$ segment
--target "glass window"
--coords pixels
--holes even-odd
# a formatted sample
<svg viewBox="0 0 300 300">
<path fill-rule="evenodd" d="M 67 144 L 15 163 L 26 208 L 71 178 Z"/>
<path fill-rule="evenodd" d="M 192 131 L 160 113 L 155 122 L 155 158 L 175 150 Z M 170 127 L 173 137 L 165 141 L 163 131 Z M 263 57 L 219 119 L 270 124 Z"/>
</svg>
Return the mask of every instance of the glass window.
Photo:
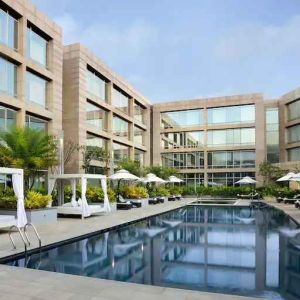
<svg viewBox="0 0 300 300">
<path fill-rule="evenodd" d="M 145 131 L 142 129 L 136 126 L 134 126 L 134 143 L 141 145 L 144 145 L 144 141 Z"/>
<path fill-rule="evenodd" d="M 161 134 L 161 142 L 162 148 L 166 149 L 173 148 L 192 148 L 203 147 L 204 141 L 204 136 L 203 131 L 192 131 L 190 132 L 183 132 L 167 133 Z"/>
<path fill-rule="evenodd" d="M 246 176 L 248 176 L 254 179 L 255 179 L 255 173 L 253 172 L 235 172 L 231 173 L 208 173 L 208 185 L 213 186 L 223 186 L 221 185 L 227 186 L 231 186 L 236 185 L 236 182 Z"/>
<path fill-rule="evenodd" d="M 212 130 L 208 130 L 207 132 L 208 142 L 208 146 L 216 146 L 237 145 L 255 145 L 255 128 L 238 128 L 236 129 L 232 129 Z"/>
<path fill-rule="evenodd" d="M 27 28 L 27 49 L 26 47 L 27 52 L 27 56 L 39 64 L 45 67 L 47 66 L 47 44 L 48 44 L 47 40 L 42 37 L 32 30 L 32 28 Z"/>
<path fill-rule="evenodd" d="M 101 78 L 99 74 L 91 69 L 87 69 L 87 78 L 86 76 L 87 82 L 87 92 L 105 101 L 106 99 L 106 86 L 107 82 L 102 78 Z"/>
<path fill-rule="evenodd" d="M 7 12 L 2 9 L 0 9 L 0 43 L 2 43 L 11 48 L 16 49 L 17 49 L 17 35 L 18 21 Z"/>
<path fill-rule="evenodd" d="M 129 158 L 129 147 L 127 146 L 116 143 L 113 143 L 113 158 L 115 162 L 119 161 L 120 160 Z"/>
<path fill-rule="evenodd" d="M 118 117 L 114 116 L 113 119 L 113 134 L 123 139 L 128 140 L 129 134 L 129 123 L 122 119 Z"/>
<path fill-rule="evenodd" d="M 28 115 L 26 115 L 26 126 L 33 129 L 42 130 L 46 132 L 47 132 L 47 123 L 49 123 L 45 120 Z"/>
<path fill-rule="evenodd" d="M 270 163 L 275 163 L 279 162 L 279 123 L 278 108 L 267 108 L 266 111 L 266 135 L 267 157 L 267 161 L 272 162 Z"/>
<path fill-rule="evenodd" d="M 287 142 L 290 143 L 299 142 L 300 140 L 300 124 L 293 126 L 288 128 L 287 131 Z"/>
<path fill-rule="evenodd" d="M 255 151 L 253 150 L 242 150 L 238 151 L 218 151 L 208 152 L 208 168 L 254 168 L 255 166 Z"/>
<path fill-rule="evenodd" d="M 115 107 L 126 113 L 128 113 L 129 101 L 129 97 L 124 93 L 115 88 L 113 88 L 112 103 Z"/>
<path fill-rule="evenodd" d="M 161 156 L 162 162 L 162 166 L 173 167 L 180 169 L 193 169 L 204 168 L 204 152 L 181 152 L 179 153 L 163 153 Z"/>
<path fill-rule="evenodd" d="M 12 96 L 16 96 L 17 92 L 17 67 L 16 65 L 1 57 L 0 58 L 0 92 Z"/>
<path fill-rule="evenodd" d="M 101 108 L 89 102 L 87 102 L 86 105 L 86 119 L 87 123 L 100 129 L 101 130 L 106 130 L 107 128 L 107 112 Z"/>
<path fill-rule="evenodd" d="M 298 99 L 298 100 L 287 105 L 288 111 L 288 118 L 289 120 L 293 120 L 299 118 L 300 118 L 300 99 Z"/>
<path fill-rule="evenodd" d="M 185 182 L 187 186 L 188 185 L 192 186 L 199 185 L 203 185 L 204 183 L 204 174 L 202 173 L 181 173 L 180 176 Z"/>
<path fill-rule="evenodd" d="M 107 149 L 107 140 L 105 139 L 92 134 L 87 133 L 86 138 L 86 146 L 104 148 L 102 149 Z"/>
<path fill-rule="evenodd" d="M 179 111 L 165 112 L 161 113 L 161 126 L 164 128 L 170 128 L 185 127 L 202 125 L 204 121 L 203 120 L 203 109 L 195 109 L 193 110 L 185 110 Z"/>
<path fill-rule="evenodd" d="M 138 103 L 135 100 L 134 105 L 134 119 L 142 123 L 144 123 L 145 122 L 144 117 L 146 109 Z"/>
<path fill-rule="evenodd" d="M 289 149 L 287 150 L 288 154 L 288 161 L 300 161 L 300 147 L 296 148 Z"/>
<path fill-rule="evenodd" d="M 46 93 L 47 81 L 40 77 L 28 71 L 26 73 L 26 95 L 27 101 L 29 101 L 40 105 L 44 107 L 46 107 Z"/>
<path fill-rule="evenodd" d="M 134 160 L 139 162 L 141 166 L 143 166 L 145 161 L 145 152 L 141 150 L 135 148 L 134 153 Z"/>
<path fill-rule="evenodd" d="M 16 125 L 16 111 L 2 106 L 0 106 L 0 131 L 5 131 L 9 129 L 12 126 Z"/>
<path fill-rule="evenodd" d="M 233 106 L 214 108 L 209 108 L 208 111 L 208 124 L 224 124 L 247 123 L 251 123 L 255 122 L 255 105 L 252 104 L 250 105 Z"/>
</svg>

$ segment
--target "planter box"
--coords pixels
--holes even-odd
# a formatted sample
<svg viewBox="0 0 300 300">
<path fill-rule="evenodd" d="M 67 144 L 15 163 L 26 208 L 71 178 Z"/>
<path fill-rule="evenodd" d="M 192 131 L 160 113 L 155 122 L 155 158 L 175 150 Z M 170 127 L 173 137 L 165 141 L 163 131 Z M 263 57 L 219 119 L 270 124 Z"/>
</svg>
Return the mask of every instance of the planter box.
<svg viewBox="0 0 300 300">
<path fill-rule="evenodd" d="M 26 210 L 27 222 L 35 224 L 33 225 L 42 224 L 47 224 L 52 223 L 57 221 L 57 209 L 54 207 L 50 208 L 44 208 L 40 209 Z M 1 209 L 0 207 L 0 215 L 13 215 L 17 218 L 17 210 L 5 209 Z"/>
</svg>

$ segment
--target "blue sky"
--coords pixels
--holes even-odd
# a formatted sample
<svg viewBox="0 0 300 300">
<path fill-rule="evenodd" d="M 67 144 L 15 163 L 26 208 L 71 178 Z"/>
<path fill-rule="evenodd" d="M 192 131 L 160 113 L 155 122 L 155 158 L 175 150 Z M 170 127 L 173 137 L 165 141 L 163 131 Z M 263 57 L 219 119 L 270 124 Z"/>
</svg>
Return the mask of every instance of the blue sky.
<svg viewBox="0 0 300 300">
<path fill-rule="evenodd" d="M 300 86 L 300 0 L 294 0 L 108 0 L 33 0 L 34 4 L 64 28 L 64 43 L 82 42 L 114 70 L 124 77 L 153 102 L 235 94 L 254 92 L 263 92 L 269 98 L 277 97 L 295 88 Z"/>
</svg>

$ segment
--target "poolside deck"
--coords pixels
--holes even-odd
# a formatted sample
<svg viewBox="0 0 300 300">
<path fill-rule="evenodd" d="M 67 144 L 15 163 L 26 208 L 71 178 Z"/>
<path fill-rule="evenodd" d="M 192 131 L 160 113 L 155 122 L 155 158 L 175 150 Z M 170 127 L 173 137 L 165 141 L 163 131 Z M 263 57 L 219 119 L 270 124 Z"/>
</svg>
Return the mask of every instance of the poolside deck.
<svg viewBox="0 0 300 300">
<path fill-rule="evenodd" d="M 271 198 L 267 200 L 267 203 L 283 211 L 292 218 L 300 225 L 300 210 L 295 208 L 294 205 L 295 204 L 291 204 L 277 203 L 275 199 L 273 198 Z"/>
<path fill-rule="evenodd" d="M 205 300 L 252 300 L 256 298 L 202 292 L 128 283 L 99 279 L 35 270 L 0 265 L 0 299 L 20 299 L 24 300 L 31 299 L 39 300 L 44 299 L 79 299 L 90 300 L 121 300 L 128 299 L 137 300 L 142 299 L 146 300 L 150 299 L 161 300 L 175 299 L 180 300 L 194 300 L 198 299 Z M 60 218 L 57 223 L 48 225 L 39 225 L 37 228 L 42 238 L 44 246 L 50 244 L 94 232 L 103 229 L 118 225 L 123 224 L 181 207 L 194 200 L 190 198 L 175 202 L 167 202 L 163 204 L 145 207 L 128 211 L 118 211 L 107 215 L 91 217 L 84 220 L 68 218 Z M 18 242 L 17 250 L 13 251 L 7 233 L 0 233 L 0 257 L 4 257 L 18 253 L 23 251 L 23 246 Z M 32 245 L 32 249 L 38 246 L 37 243 Z"/>
</svg>

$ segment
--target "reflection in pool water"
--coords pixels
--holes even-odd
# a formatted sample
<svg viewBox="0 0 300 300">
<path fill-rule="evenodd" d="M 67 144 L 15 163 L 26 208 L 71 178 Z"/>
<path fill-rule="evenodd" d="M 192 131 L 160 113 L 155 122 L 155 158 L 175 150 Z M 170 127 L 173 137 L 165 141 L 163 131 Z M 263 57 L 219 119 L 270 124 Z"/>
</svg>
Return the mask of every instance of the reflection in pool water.
<svg viewBox="0 0 300 300">
<path fill-rule="evenodd" d="M 256 210 L 238 207 L 216 207 L 195 205 L 182 208 L 117 230 L 95 235 L 87 239 L 67 244 L 29 257 L 27 261 L 20 259 L 9 264 L 42 270 L 146 284 L 253 296 L 259 296 L 265 299 L 300 299 L 300 234 L 289 236 L 288 231 L 295 232 L 297 225 L 280 211 L 272 209 Z"/>
</svg>

